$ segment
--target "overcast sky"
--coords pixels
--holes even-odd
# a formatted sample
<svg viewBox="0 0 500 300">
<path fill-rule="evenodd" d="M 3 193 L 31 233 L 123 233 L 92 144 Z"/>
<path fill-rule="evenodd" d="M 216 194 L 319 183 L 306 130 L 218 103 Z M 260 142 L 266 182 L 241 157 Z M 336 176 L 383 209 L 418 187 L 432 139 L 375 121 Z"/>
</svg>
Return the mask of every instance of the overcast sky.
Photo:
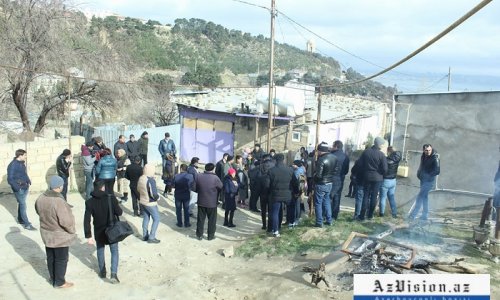
<svg viewBox="0 0 500 300">
<path fill-rule="evenodd" d="M 278 13 L 276 24 L 276 41 L 293 45 L 305 50 L 306 40 L 313 40 L 319 53 L 330 56 L 338 60 L 344 68 L 351 67 L 366 75 L 370 75 L 381 70 L 378 66 L 386 67 L 406 56 L 432 38 L 477 5 L 481 1 L 463 0 L 276 0 L 276 8 L 291 19 L 330 42 L 326 42 L 287 20 L 284 16 Z M 388 84 L 396 84 L 402 89 L 422 88 L 426 85 L 445 86 L 447 80 L 435 81 L 445 76 L 451 66 L 452 78 L 466 78 L 470 85 L 461 88 L 472 90 L 500 90 L 500 7 L 500 1 L 493 1 L 446 36 L 411 60 L 381 79 Z M 232 0 L 110 0 L 106 1 L 84 0 L 86 4 L 79 4 L 81 8 L 112 12 L 126 16 L 157 20 L 165 24 L 173 24 L 176 18 L 198 18 L 255 35 L 261 34 L 270 36 L 270 14 L 267 10 Z M 246 0 L 245 2 L 267 7 L 271 7 L 271 0 Z M 348 51 L 356 56 L 343 52 L 330 43 Z M 495 79 L 484 80 L 480 79 L 489 76 L 499 77 Z M 361 57 L 364 61 L 354 56 Z"/>
</svg>

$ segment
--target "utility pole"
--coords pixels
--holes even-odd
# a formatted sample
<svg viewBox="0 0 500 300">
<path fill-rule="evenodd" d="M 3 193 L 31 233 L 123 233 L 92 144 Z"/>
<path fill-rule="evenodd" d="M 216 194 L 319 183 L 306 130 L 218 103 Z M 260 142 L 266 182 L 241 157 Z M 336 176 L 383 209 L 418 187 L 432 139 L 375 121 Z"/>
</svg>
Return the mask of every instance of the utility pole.
<svg viewBox="0 0 500 300">
<path fill-rule="evenodd" d="M 71 90 L 70 73 L 68 70 L 67 81 L 67 103 L 66 101 L 68 108 L 68 145 L 70 150 L 72 149 L 71 134 Z M 68 178 L 68 191 L 72 191 L 72 185 L 71 178 Z"/>
<path fill-rule="evenodd" d="M 322 99 L 322 92 L 321 87 L 320 85 L 319 90 L 317 105 L 317 115 L 316 120 L 317 118 L 316 125 L 316 135 L 315 156 L 315 160 L 317 160 L 318 156 L 318 148 L 317 148 L 320 142 L 319 140 L 319 136 L 321 119 L 321 115 Z"/>
<path fill-rule="evenodd" d="M 271 0 L 271 36 L 270 41 L 271 39 L 270 52 L 270 61 L 269 82 L 268 115 L 268 125 L 267 148 L 268 153 L 271 149 L 271 137 L 273 120 L 273 114 L 274 108 L 273 110 L 274 90 L 274 79 L 273 81 L 274 73 L 274 44 L 275 22 L 275 18 L 276 14 L 275 7 L 275 0 Z"/>
<path fill-rule="evenodd" d="M 448 78 L 448 91 L 450 91 L 451 81 L 451 67 L 449 67 Z"/>
</svg>

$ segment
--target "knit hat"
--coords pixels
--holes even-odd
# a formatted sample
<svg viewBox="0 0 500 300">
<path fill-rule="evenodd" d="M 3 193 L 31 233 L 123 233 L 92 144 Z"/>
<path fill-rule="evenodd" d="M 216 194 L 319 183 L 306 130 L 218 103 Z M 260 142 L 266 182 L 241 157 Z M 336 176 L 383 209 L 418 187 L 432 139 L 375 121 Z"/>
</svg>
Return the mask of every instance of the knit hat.
<svg viewBox="0 0 500 300">
<path fill-rule="evenodd" d="M 232 176 L 232 175 L 236 174 L 236 170 L 234 168 L 230 168 L 228 171 L 228 174 Z"/>
<path fill-rule="evenodd" d="M 374 141 L 374 145 L 379 148 L 385 144 L 385 140 L 381 137 L 376 137 Z"/>
<path fill-rule="evenodd" d="M 293 163 L 293 165 L 296 165 L 297 167 L 301 167 L 303 164 L 301 160 L 294 160 Z"/>
<path fill-rule="evenodd" d="M 90 156 L 91 154 L 88 148 L 88 146 L 84 145 L 82 145 L 81 148 L 81 156 Z"/>
<path fill-rule="evenodd" d="M 49 182 L 49 186 L 51 190 L 62 187 L 64 184 L 64 179 L 59 176 L 55 175 L 51 177 Z"/>
</svg>

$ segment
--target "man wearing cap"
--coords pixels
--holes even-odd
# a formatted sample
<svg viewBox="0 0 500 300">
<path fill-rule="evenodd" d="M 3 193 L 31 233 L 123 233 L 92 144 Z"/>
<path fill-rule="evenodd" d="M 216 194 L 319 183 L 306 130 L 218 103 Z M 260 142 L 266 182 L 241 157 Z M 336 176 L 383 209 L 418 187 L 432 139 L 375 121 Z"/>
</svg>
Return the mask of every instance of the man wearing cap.
<svg viewBox="0 0 500 300">
<path fill-rule="evenodd" d="M 56 163 L 56 167 L 58 175 L 59 176 L 64 180 L 64 184 L 62 192 L 63 197 L 67 202 L 68 177 L 69 179 L 69 170 L 71 166 L 72 162 L 72 158 L 71 151 L 68 149 L 64 149 L 62 153 L 57 159 Z"/>
<path fill-rule="evenodd" d="M 384 139 L 380 137 L 376 137 L 374 141 L 374 145 L 363 152 L 360 158 L 360 165 L 362 166 L 363 186 L 364 195 L 363 196 L 363 200 L 359 217 L 360 220 L 364 220 L 366 213 L 368 219 L 373 219 L 373 214 L 377 204 L 377 197 L 379 193 L 380 187 L 383 181 L 383 177 L 386 173 L 388 168 L 386 156 L 381 150 L 382 146 L 386 143 Z"/>
<path fill-rule="evenodd" d="M 59 176 L 51 176 L 49 183 L 49 190 L 43 193 L 35 202 L 35 210 L 39 216 L 40 224 L 40 234 L 45 245 L 47 260 L 47 265 L 50 277 L 49 281 L 55 288 L 68 288 L 73 286 L 73 283 L 65 281 L 65 276 L 67 267 L 69 247 L 72 243 L 75 237 L 75 220 L 70 207 L 61 194 L 65 181 Z"/>
<path fill-rule="evenodd" d="M 325 225 L 331 225 L 333 221 L 332 216 L 330 194 L 331 192 L 338 161 L 336 156 L 331 153 L 327 144 L 323 142 L 317 146 L 318 158 L 316 162 L 314 178 L 315 187 L 314 200 L 316 221 L 315 223 L 315 227 L 322 227 L 323 223 L 323 213 L 326 216 Z"/>
</svg>

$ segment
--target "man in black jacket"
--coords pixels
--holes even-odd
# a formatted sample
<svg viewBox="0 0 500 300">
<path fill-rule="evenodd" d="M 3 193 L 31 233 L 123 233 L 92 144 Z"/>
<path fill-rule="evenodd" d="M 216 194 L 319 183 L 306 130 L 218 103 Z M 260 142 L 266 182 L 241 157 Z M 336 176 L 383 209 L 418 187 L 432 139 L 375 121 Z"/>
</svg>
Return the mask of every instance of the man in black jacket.
<svg viewBox="0 0 500 300">
<path fill-rule="evenodd" d="M 132 133 L 129 137 L 129 141 L 126 142 L 126 149 L 127 155 L 129 159 L 131 162 L 135 161 L 135 157 L 139 156 L 138 142 L 136 140 L 134 135 Z"/>
<path fill-rule="evenodd" d="M 378 136 L 374 141 L 374 145 L 370 148 L 364 151 L 360 158 L 363 169 L 364 190 L 363 201 L 359 217 L 363 221 L 367 212 L 367 219 L 373 219 L 373 213 L 376 207 L 379 190 L 383 180 L 383 176 L 387 171 L 387 162 L 386 157 L 381 150 L 382 146 L 385 144 L 385 140 Z"/>
<path fill-rule="evenodd" d="M 284 164 L 284 158 L 283 154 L 276 154 L 276 165 L 269 170 L 270 190 L 270 194 L 269 199 L 271 203 L 272 211 L 272 228 L 274 237 L 280 237 L 279 231 L 282 221 L 282 203 L 285 202 L 290 201 L 291 197 L 291 184 L 293 173 L 292 169 Z"/>
<path fill-rule="evenodd" d="M 334 177 L 339 175 L 336 171 L 338 161 L 336 156 L 331 153 L 330 152 L 326 143 L 322 143 L 317 146 L 318 158 L 316 163 L 314 179 L 315 185 L 314 200 L 316 220 L 315 227 L 322 227 L 323 223 L 323 213 L 326 217 L 325 224 L 330 226 L 333 222 L 332 218 L 331 203 L 330 195 L 332 188 Z"/>
<path fill-rule="evenodd" d="M 259 166 L 259 175 L 257 179 L 258 190 L 260 199 L 261 214 L 262 222 L 262 229 L 267 231 L 268 233 L 272 233 L 271 212 L 271 205 L 269 201 L 270 188 L 269 175 L 269 170 L 275 166 L 269 154 L 264 155 L 263 159 Z M 267 213 L 269 213 L 269 217 L 267 218 Z M 266 223 L 266 218 L 268 219 Z"/>
<path fill-rule="evenodd" d="M 260 166 L 260 161 L 256 161 L 253 165 L 253 167 L 249 169 L 248 174 L 248 178 L 250 182 L 250 198 L 249 207 L 251 211 L 256 212 L 260 212 L 260 211 L 257 207 L 257 203 L 259 196 L 259 191 L 258 178 L 260 175 L 260 171 L 259 164 Z"/>
<path fill-rule="evenodd" d="M 423 153 L 421 157 L 421 162 L 419 168 L 417 172 L 417 176 L 420 181 L 420 190 L 413 208 L 411 211 L 409 218 L 414 219 L 423 205 L 422 213 L 420 219 L 423 220 L 427 220 L 428 216 L 428 195 L 430 191 L 434 186 L 436 181 L 436 176 L 440 174 L 440 165 L 438 155 L 436 151 L 432 147 L 432 145 L 428 144 L 423 144 Z"/>
<path fill-rule="evenodd" d="M 59 176 L 64 179 L 64 184 L 63 189 L 61 193 L 66 201 L 67 201 L 68 180 L 69 176 L 69 170 L 71 166 L 72 162 L 72 157 L 71 152 L 69 149 L 65 149 L 62 153 L 57 159 L 56 163 L 56 167 L 58 175 Z"/>
<path fill-rule="evenodd" d="M 213 163 L 209 163 L 205 165 L 205 172 L 198 174 L 194 186 L 195 190 L 198 194 L 198 209 L 197 222 L 196 237 L 200 240 L 202 239 L 203 235 L 205 219 L 208 217 L 207 240 L 213 240 L 215 236 L 217 213 L 217 200 L 218 194 L 220 194 L 223 186 L 222 182 L 213 171 L 214 171 L 215 167 Z"/>
<path fill-rule="evenodd" d="M 131 193 L 132 199 L 132 204 L 134 212 L 134 216 L 139 217 L 141 216 L 138 203 L 139 195 L 137 188 L 139 178 L 143 175 L 143 169 L 141 165 L 142 159 L 139 155 L 134 157 L 133 163 L 126 168 L 125 174 L 125 178 L 129 180 L 129 185 Z"/>
<path fill-rule="evenodd" d="M 391 146 L 387 148 L 387 162 L 388 166 L 387 171 L 384 176 L 383 182 L 380 188 L 380 202 L 379 206 L 380 212 L 379 212 L 381 217 L 384 216 L 386 204 L 386 199 L 388 198 L 391 209 L 392 217 L 397 219 L 397 209 L 395 199 L 396 179 L 399 163 L 401 159 L 401 151 L 395 151 L 393 147 Z"/>
<path fill-rule="evenodd" d="M 330 196 L 332 200 L 332 216 L 333 220 L 337 220 L 340 208 L 341 196 L 344 184 L 345 177 L 349 170 L 349 162 L 350 164 L 349 158 L 343 151 L 343 144 L 340 140 L 336 140 L 333 144 L 332 149 L 332 153 L 337 157 L 338 181 L 338 187 L 332 187 L 332 192 Z"/>
</svg>

